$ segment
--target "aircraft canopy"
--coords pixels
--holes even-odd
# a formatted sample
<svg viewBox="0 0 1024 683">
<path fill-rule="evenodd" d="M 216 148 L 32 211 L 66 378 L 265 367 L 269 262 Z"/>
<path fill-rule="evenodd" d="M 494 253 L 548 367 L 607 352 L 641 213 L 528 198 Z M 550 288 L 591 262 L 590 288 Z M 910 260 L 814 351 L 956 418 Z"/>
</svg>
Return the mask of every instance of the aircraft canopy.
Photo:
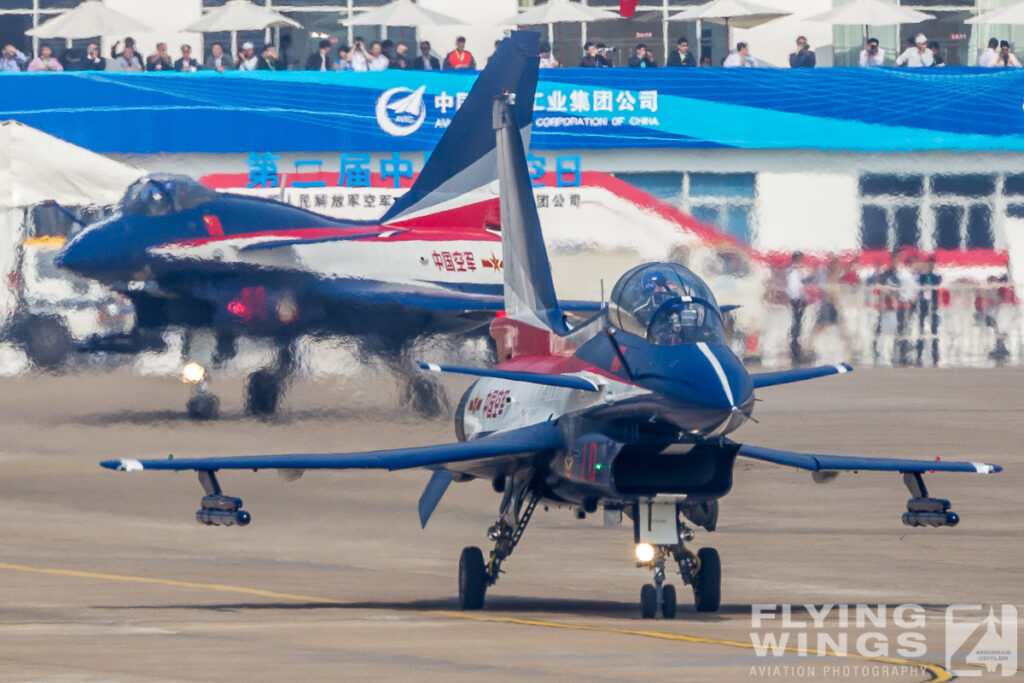
<svg viewBox="0 0 1024 683">
<path fill-rule="evenodd" d="M 120 208 L 121 212 L 127 215 L 162 216 L 186 210 L 215 199 L 218 195 L 215 191 L 207 188 L 188 176 L 167 174 L 153 174 L 141 178 L 130 186 L 121 201 Z"/>
<path fill-rule="evenodd" d="M 622 329 L 659 345 L 675 345 L 687 343 L 705 342 L 725 344 L 725 340 L 720 311 L 709 287 L 693 272 L 680 265 L 662 262 L 645 264 L 632 269 L 622 276 L 613 288 L 609 305 L 611 321 Z"/>
</svg>

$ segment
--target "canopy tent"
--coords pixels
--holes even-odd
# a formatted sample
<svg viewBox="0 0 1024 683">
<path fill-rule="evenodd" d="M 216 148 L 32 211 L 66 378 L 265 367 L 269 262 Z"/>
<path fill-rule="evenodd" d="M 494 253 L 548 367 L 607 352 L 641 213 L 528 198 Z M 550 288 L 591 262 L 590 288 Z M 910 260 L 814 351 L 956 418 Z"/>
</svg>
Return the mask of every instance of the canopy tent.
<svg viewBox="0 0 1024 683">
<path fill-rule="evenodd" d="M 0 209 L 24 207 L 50 200 L 69 206 L 107 205 L 117 202 L 127 187 L 145 172 L 131 166 L 115 161 L 16 121 L 0 121 Z"/>
<path fill-rule="evenodd" d="M 427 9 L 409 0 L 394 0 L 393 2 L 361 12 L 349 18 L 340 20 L 339 23 L 349 26 L 408 26 L 412 27 L 423 26 L 440 26 L 463 25 L 465 21 L 439 12 Z"/>
<path fill-rule="evenodd" d="M 506 18 L 500 24 L 525 25 L 548 24 L 548 41 L 553 47 L 554 37 L 554 24 L 565 22 L 588 22 L 613 20 L 622 18 L 619 14 L 568 0 L 548 0 L 546 3 L 532 7 L 514 16 Z"/>
<path fill-rule="evenodd" d="M 108 35 L 118 35 L 151 32 L 152 28 L 134 18 L 107 7 L 99 0 L 88 0 L 25 32 L 25 34 L 35 39 L 43 39 L 66 38 L 69 47 L 72 40 L 98 37 Z"/>
<path fill-rule="evenodd" d="M 413 27 L 415 30 L 422 26 L 454 26 L 468 24 L 466 20 L 453 17 L 433 10 L 427 9 L 411 0 L 395 0 L 387 4 L 360 12 L 339 20 L 339 23 L 348 27 L 351 36 L 352 26 L 380 26 L 385 28 L 391 26 Z M 417 43 L 420 35 L 417 30 Z"/>
<path fill-rule="evenodd" d="M 866 45 L 868 38 L 869 26 L 889 26 L 903 24 L 914 24 L 936 18 L 929 14 L 881 0 L 856 0 L 852 3 L 840 6 L 808 18 L 808 21 L 827 23 L 834 25 L 857 25 L 863 27 L 863 39 Z"/>
<path fill-rule="evenodd" d="M 74 8 L 60 14 L 38 26 L 24 32 L 31 37 L 49 39 L 57 38 L 80 39 L 108 35 L 148 32 L 154 30 L 142 22 L 107 7 L 99 0 L 87 0 Z"/>
<path fill-rule="evenodd" d="M 745 0 L 711 0 L 710 2 L 687 9 L 668 17 L 668 21 L 708 21 L 725 24 L 727 51 L 732 49 L 730 34 L 730 27 L 745 29 L 752 28 L 784 16 L 788 16 L 793 13 Z"/>
<path fill-rule="evenodd" d="M 65 206 L 109 205 L 117 202 L 130 184 L 144 174 L 142 170 L 107 158 L 16 121 L 0 121 L 0 274 L 6 275 L 15 267 L 17 247 L 20 243 L 26 208 L 50 200 Z M 4 287 L 0 295 L 0 321 L 7 316 L 13 306 L 13 291 Z"/>
<path fill-rule="evenodd" d="M 223 5 L 210 11 L 197 20 L 186 26 L 184 30 L 202 33 L 227 31 L 231 33 L 232 57 L 238 53 L 237 31 L 264 30 L 276 27 L 284 27 L 303 28 L 298 22 L 268 8 L 254 4 L 248 0 L 230 0 Z"/>
<path fill-rule="evenodd" d="M 1004 24 L 1011 25 L 1024 24 L 1024 2 L 1017 2 L 1017 3 L 999 8 L 967 19 L 965 23 L 972 24 Z"/>
</svg>

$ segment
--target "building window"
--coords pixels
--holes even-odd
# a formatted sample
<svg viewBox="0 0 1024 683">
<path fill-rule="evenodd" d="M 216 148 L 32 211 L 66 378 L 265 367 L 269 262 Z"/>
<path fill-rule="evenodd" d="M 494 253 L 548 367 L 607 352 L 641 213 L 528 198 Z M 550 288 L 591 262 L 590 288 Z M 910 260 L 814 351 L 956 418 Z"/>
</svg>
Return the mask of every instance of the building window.
<svg viewBox="0 0 1024 683">
<path fill-rule="evenodd" d="M 679 204 L 682 192 L 683 180 L 683 174 L 676 172 L 653 172 L 649 173 L 615 173 L 614 176 L 661 200 L 676 206 Z"/>
<path fill-rule="evenodd" d="M 988 174 L 937 174 L 929 176 L 917 175 L 865 174 L 860 178 L 859 187 L 861 199 L 861 240 L 864 250 L 896 250 L 906 246 L 943 250 L 995 248 L 994 208 L 1000 177 Z M 1024 194 L 1024 175 L 1004 177 L 1003 194 Z"/>
<path fill-rule="evenodd" d="M 689 173 L 686 188 L 686 201 L 684 208 L 698 220 L 718 227 L 724 232 L 745 243 L 750 244 L 754 229 L 755 173 L 722 174 L 716 173 Z"/>
<path fill-rule="evenodd" d="M 920 242 L 920 203 L 924 188 L 924 177 L 916 175 L 903 176 L 887 174 L 866 174 L 860 178 L 859 187 L 862 200 L 861 215 L 861 243 L 865 250 L 890 250 L 908 246 L 918 246 Z"/>
</svg>

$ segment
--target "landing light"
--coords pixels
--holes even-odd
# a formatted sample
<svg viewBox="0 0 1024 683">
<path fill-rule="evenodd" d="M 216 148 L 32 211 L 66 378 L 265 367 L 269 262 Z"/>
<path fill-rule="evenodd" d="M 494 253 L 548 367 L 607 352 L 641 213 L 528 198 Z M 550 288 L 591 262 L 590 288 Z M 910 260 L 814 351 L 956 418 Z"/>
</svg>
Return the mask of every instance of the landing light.
<svg viewBox="0 0 1024 683">
<path fill-rule="evenodd" d="M 205 380 L 206 374 L 205 368 L 200 364 L 194 361 L 186 363 L 182 371 L 182 380 L 187 383 L 197 384 Z"/>
<path fill-rule="evenodd" d="M 648 543 L 638 543 L 635 548 L 635 555 L 638 562 L 645 563 L 653 560 L 655 553 L 654 547 Z"/>
</svg>

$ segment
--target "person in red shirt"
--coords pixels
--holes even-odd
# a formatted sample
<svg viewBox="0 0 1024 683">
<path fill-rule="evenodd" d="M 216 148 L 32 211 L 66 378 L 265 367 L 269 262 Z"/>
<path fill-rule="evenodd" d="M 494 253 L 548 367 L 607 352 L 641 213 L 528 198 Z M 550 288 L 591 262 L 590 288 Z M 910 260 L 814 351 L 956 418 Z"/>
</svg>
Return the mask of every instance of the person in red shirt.
<svg viewBox="0 0 1024 683">
<path fill-rule="evenodd" d="M 456 40 L 456 49 L 448 53 L 443 62 L 443 69 L 467 69 L 476 70 L 475 60 L 470 52 L 465 50 L 465 45 L 466 39 L 460 35 Z"/>
</svg>

